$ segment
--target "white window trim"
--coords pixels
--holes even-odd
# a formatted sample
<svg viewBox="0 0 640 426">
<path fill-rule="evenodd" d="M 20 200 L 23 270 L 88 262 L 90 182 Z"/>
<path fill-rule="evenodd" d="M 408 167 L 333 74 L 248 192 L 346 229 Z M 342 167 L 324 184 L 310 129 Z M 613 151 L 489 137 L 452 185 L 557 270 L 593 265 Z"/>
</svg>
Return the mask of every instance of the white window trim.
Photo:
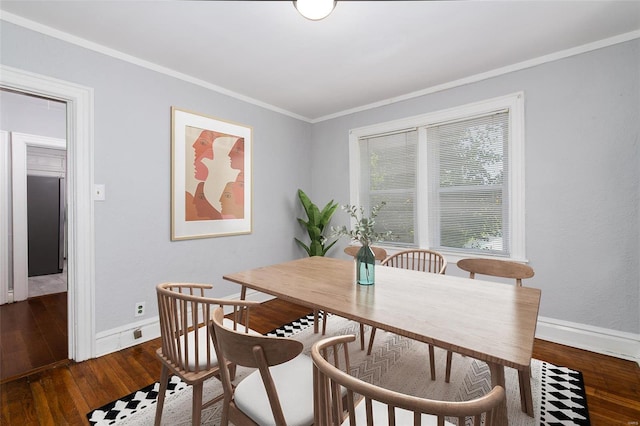
<svg viewBox="0 0 640 426">
<path fill-rule="evenodd" d="M 444 110 L 353 129 L 349 132 L 350 188 L 350 204 L 361 205 L 359 192 L 360 180 L 359 139 L 363 137 L 390 132 L 395 130 L 415 127 L 419 129 L 418 156 L 426 156 L 426 133 L 425 126 L 453 120 L 467 118 L 506 108 L 510 110 L 509 119 L 509 190 L 510 250 L 510 260 L 526 262 L 525 245 L 525 161 L 524 92 L 521 91 L 507 95 Z M 427 247 L 429 229 L 428 224 L 418 229 L 418 246 Z M 418 197 L 418 215 L 422 218 L 426 218 L 427 201 L 425 197 Z M 452 262 L 466 256 L 458 252 L 443 252 Z M 426 177 L 418 173 L 418 185 L 426 185 Z"/>
</svg>

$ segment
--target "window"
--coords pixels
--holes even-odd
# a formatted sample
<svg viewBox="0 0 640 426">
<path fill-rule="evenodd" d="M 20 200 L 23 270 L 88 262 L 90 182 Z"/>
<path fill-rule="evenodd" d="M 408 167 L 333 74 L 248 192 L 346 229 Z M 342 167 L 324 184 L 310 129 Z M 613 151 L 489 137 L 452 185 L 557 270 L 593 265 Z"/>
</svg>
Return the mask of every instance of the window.
<svg viewBox="0 0 640 426">
<path fill-rule="evenodd" d="M 394 238 L 384 244 L 399 247 L 423 247 L 454 254 L 500 256 L 524 260 L 524 222 L 523 93 L 513 95 L 452 109 L 351 131 L 351 203 L 368 209 L 384 200 L 387 204 L 378 215 L 376 226 L 382 231 L 391 230 Z"/>
</svg>

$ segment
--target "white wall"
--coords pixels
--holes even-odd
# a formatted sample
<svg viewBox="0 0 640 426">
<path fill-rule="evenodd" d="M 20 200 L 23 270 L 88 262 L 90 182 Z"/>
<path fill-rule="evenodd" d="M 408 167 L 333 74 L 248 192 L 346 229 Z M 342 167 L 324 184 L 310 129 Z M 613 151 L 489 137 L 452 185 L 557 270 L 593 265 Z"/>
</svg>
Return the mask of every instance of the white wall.
<svg viewBox="0 0 640 426">
<path fill-rule="evenodd" d="M 640 130 L 640 41 L 634 40 L 479 82 L 315 124 L 312 132 L 314 161 L 312 171 L 313 194 L 320 199 L 334 198 L 341 204 L 349 203 L 348 168 L 348 131 L 353 128 L 439 110 L 520 91 L 525 92 L 526 162 L 526 254 L 537 275 L 526 284 L 543 289 L 540 316 L 618 332 L 638 334 L 640 330 L 639 210 L 640 173 L 638 149 Z M 450 267 L 446 273 L 460 274 L 456 267 Z M 347 223 L 346 214 L 336 216 Z"/>
</svg>

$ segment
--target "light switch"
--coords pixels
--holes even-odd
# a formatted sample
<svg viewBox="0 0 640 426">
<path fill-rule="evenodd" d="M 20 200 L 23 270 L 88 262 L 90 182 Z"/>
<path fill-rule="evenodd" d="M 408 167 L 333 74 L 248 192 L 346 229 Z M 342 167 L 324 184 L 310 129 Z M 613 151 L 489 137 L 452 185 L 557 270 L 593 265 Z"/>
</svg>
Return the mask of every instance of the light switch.
<svg viewBox="0 0 640 426">
<path fill-rule="evenodd" d="M 103 184 L 94 184 L 94 200 L 99 201 L 104 201 L 105 199 L 105 185 Z"/>
</svg>

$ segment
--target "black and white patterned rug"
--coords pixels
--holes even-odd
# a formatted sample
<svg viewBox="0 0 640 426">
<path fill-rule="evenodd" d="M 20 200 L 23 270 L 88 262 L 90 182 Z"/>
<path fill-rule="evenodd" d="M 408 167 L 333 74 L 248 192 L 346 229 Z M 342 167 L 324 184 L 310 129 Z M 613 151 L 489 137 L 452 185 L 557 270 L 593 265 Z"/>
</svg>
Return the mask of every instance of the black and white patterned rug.
<svg viewBox="0 0 640 426">
<path fill-rule="evenodd" d="M 290 337 L 296 334 L 305 329 L 313 326 L 314 322 L 314 317 L 313 313 L 311 313 L 298 319 L 290 323 L 271 331 L 265 334 L 268 336 L 281 337 Z M 318 314 L 319 320 L 319 325 L 321 325 L 324 317 L 324 312 L 320 311 Z M 328 313 L 327 317 L 331 317 L 332 315 Z"/>
<path fill-rule="evenodd" d="M 363 351 L 354 348 L 354 353 L 361 357 L 355 363 L 355 374 L 365 380 L 380 383 L 391 389 L 395 387 L 409 393 L 421 394 L 431 391 L 442 393 L 455 400 L 465 400 L 487 392 L 490 387 L 490 375 L 488 366 L 484 362 L 454 355 L 451 385 L 446 385 L 441 380 L 435 385 L 414 372 L 423 368 L 426 345 L 379 330 L 376 336 L 376 344 L 370 357 L 366 357 Z M 515 370 L 507 369 L 508 406 L 514 410 L 509 412 L 510 423 L 518 425 L 562 426 L 569 425 L 590 425 L 583 379 L 581 372 L 533 359 L 532 364 L 532 387 L 534 399 L 535 418 L 530 418 L 519 411 L 519 391 L 508 380 L 518 382 Z M 86 414 L 90 425 L 140 425 L 153 424 L 158 387 L 158 382 Z M 299 338 L 308 346 L 320 336 L 312 334 L 313 315 L 310 314 L 271 332 L 266 335 Z M 328 315 L 328 334 L 356 334 L 359 330 L 358 325 L 342 318 Z M 167 406 L 172 397 L 180 398 L 190 392 L 190 387 L 174 376 L 171 380 L 167 396 Z M 203 416 L 203 424 L 215 425 L 219 410 L 214 407 L 213 412 Z M 384 374 L 395 366 L 408 364 L 409 374 L 404 375 L 393 369 L 393 374 Z M 445 369 L 439 365 L 444 362 L 445 351 L 436 350 L 436 364 L 439 372 Z M 185 412 L 177 416 L 186 424 L 190 424 L 190 401 Z M 163 416 L 163 425 L 166 417 L 166 412 Z"/>
</svg>

